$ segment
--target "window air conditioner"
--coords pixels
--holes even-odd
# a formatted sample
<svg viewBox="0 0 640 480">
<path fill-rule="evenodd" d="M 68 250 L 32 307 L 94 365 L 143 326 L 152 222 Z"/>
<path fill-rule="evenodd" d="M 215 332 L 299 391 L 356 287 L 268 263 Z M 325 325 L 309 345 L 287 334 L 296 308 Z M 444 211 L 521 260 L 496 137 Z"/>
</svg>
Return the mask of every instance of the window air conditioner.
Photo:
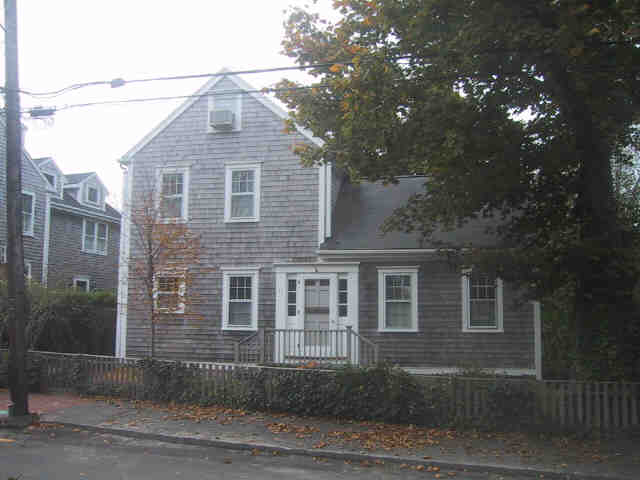
<svg viewBox="0 0 640 480">
<path fill-rule="evenodd" d="M 229 110 L 213 110 L 209 112 L 209 120 L 210 126 L 216 129 L 221 130 L 231 130 L 233 127 L 234 113 Z"/>
</svg>

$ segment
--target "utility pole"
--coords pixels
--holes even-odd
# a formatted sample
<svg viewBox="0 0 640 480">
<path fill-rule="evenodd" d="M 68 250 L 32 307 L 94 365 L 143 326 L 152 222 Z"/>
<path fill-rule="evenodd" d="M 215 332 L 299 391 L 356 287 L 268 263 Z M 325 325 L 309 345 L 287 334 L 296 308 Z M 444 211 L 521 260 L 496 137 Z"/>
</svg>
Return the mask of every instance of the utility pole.
<svg viewBox="0 0 640 480">
<path fill-rule="evenodd" d="M 17 34 L 17 0 L 5 0 L 5 69 L 6 73 L 5 96 L 6 126 L 7 198 L 8 263 L 9 325 L 9 383 L 11 402 L 10 417 L 23 417 L 29 414 L 28 405 L 28 383 L 26 375 L 26 353 L 25 328 L 28 311 L 25 287 L 22 230 L 23 230 L 22 210 L 21 172 L 22 148 L 22 131 L 20 117 Z"/>
</svg>

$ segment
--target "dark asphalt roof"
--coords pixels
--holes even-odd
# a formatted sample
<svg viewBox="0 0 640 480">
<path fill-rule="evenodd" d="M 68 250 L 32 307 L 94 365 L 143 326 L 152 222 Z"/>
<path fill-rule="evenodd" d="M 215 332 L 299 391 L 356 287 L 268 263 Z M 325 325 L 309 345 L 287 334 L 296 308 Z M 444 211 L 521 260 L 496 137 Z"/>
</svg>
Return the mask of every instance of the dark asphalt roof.
<svg viewBox="0 0 640 480">
<path fill-rule="evenodd" d="M 81 182 L 87 178 L 95 174 L 95 172 L 88 172 L 86 173 L 81 173 L 71 174 L 65 175 L 66 183 L 71 184 L 76 184 Z"/>
<path fill-rule="evenodd" d="M 58 205 L 64 207 L 69 207 L 82 210 L 86 212 L 90 215 L 93 214 L 112 217 L 120 219 L 121 214 L 107 203 L 105 207 L 105 211 L 95 208 L 89 207 L 80 203 L 68 193 L 64 193 L 63 199 L 57 198 L 51 198 L 52 205 Z"/>
<path fill-rule="evenodd" d="M 486 228 L 497 223 L 496 219 L 476 219 L 468 222 L 460 228 L 449 231 L 437 231 L 429 241 L 423 241 L 419 233 L 391 232 L 383 235 L 379 229 L 385 219 L 392 215 L 395 209 L 405 204 L 412 194 L 424 192 L 425 177 L 402 177 L 397 185 L 384 185 L 380 182 L 353 184 L 345 182 L 339 194 L 334 212 L 333 237 L 321 245 L 321 250 L 354 250 L 361 249 L 372 250 L 391 249 L 434 248 L 442 246 L 441 242 L 458 247 L 463 246 L 486 247 L 495 246 L 498 242 L 496 236 L 487 233 Z"/>
</svg>

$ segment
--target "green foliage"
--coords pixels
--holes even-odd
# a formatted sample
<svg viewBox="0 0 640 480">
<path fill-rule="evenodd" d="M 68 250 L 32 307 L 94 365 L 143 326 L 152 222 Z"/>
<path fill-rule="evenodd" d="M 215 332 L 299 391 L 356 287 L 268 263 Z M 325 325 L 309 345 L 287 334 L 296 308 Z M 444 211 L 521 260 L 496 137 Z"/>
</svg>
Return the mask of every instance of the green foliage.
<svg viewBox="0 0 640 480">
<path fill-rule="evenodd" d="M 324 141 L 323 147 L 297 146 L 296 151 L 307 165 L 331 160 L 350 173 L 354 180 L 394 182 L 398 175 L 423 175 L 429 179 L 424 192 L 414 196 L 385 223 L 384 230 L 418 231 L 428 238 L 438 227 L 452 228 L 478 217 L 494 217 L 495 228 L 507 249 L 491 252 L 470 248 L 460 261 L 495 269 L 506 280 L 520 283 L 533 298 L 544 298 L 571 285 L 581 360 L 598 355 L 599 307 L 618 305 L 620 310 L 607 318 L 629 322 L 631 291 L 640 276 L 640 231 L 637 186 L 626 170 L 632 159 L 623 147 L 637 143 L 640 100 L 638 69 L 640 62 L 640 2 L 628 0 L 614 2 L 478 0 L 340 0 L 333 3 L 342 18 L 333 24 L 303 9 L 293 8 L 287 20 L 283 51 L 301 65 L 324 64 L 308 70 L 315 78 L 310 88 L 283 89 L 277 95 L 294 111 L 293 120 Z M 283 81 L 280 87 L 299 87 L 293 82 Z"/>
<path fill-rule="evenodd" d="M 57 290 L 44 288 L 34 283 L 28 288 L 28 298 L 30 306 L 30 314 L 26 327 L 26 339 L 28 348 L 49 351 L 72 353 L 112 354 L 116 302 L 114 293 L 106 291 L 83 292 L 75 289 Z M 2 327 L 7 324 L 7 293 L 6 282 L 0 282 L 0 343 L 2 343 Z"/>
</svg>

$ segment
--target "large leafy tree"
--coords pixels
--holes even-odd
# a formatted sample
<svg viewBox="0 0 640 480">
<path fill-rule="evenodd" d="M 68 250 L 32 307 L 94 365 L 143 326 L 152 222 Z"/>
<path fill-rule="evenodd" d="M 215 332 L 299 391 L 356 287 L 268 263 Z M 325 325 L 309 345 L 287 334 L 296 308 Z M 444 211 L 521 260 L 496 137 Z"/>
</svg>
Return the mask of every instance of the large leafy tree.
<svg viewBox="0 0 640 480">
<path fill-rule="evenodd" d="M 511 247 L 492 258 L 503 276 L 526 282 L 539 297 L 571 286 L 578 336 L 578 348 L 584 361 L 594 354 L 603 321 L 625 321 L 634 315 L 630 299 L 637 276 L 634 242 L 637 225 L 618 212 L 613 177 L 615 162 L 624 162 L 625 155 L 616 155 L 630 140 L 640 109 L 640 2 L 629 0 L 333 0 L 341 20 L 331 23 L 304 9 L 290 10 L 283 44 L 285 53 L 309 69 L 316 79 L 309 88 L 284 80 L 279 98 L 294 110 L 294 120 L 325 141 L 324 147 L 300 146 L 296 149 L 307 164 L 330 160 L 347 169 L 354 178 L 393 182 L 398 175 L 415 174 L 428 176 L 424 192 L 414 197 L 386 223 L 386 229 L 419 230 L 427 237 L 437 225 L 455 226 L 479 215 L 496 215 L 500 220 L 499 234 Z"/>
</svg>

